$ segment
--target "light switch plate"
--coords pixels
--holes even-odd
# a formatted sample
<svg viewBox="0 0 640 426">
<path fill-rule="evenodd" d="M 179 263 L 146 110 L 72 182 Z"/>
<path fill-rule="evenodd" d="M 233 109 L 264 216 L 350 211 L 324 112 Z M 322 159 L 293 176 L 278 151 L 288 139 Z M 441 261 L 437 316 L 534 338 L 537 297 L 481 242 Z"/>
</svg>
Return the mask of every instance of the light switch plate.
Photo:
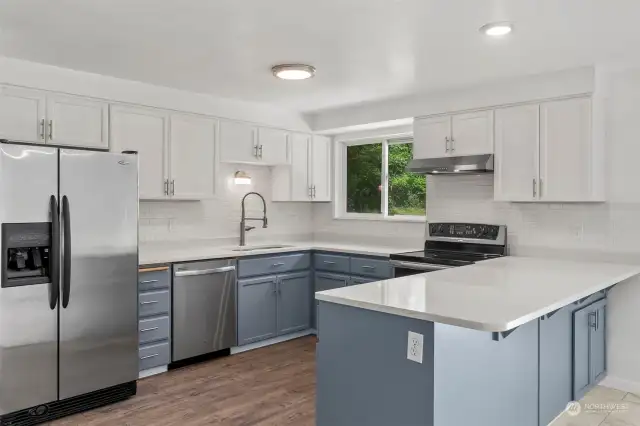
<svg viewBox="0 0 640 426">
<path fill-rule="evenodd" d="M 419 363 L 423 363 L 423 335 L 415 332 L 409 331 L 408 334 L 407 359 Z"/>
</svg>

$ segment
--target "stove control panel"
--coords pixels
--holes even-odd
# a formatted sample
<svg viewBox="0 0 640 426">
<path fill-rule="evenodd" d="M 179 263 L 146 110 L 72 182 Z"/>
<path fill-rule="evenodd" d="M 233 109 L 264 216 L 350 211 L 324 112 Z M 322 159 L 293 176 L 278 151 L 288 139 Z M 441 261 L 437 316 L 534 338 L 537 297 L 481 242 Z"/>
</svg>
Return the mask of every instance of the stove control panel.
<svg viewBox="0 0 640 426">
<path fill-rule="evenodd" d="M 465 238 L 469 239 L 492 240 L 496 240 L 499 234 L 500 227 L 496 225 L 475 224 L 459 223 L 431 223 L 429 226 L 429 236 L 434 237 Z"/>
</svg>

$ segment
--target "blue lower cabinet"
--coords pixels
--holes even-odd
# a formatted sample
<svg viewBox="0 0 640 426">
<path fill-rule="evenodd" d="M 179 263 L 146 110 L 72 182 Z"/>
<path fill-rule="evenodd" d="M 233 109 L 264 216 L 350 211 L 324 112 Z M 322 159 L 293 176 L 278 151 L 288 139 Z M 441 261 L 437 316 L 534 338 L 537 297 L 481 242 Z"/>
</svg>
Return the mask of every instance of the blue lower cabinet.
<svg viewBox="0 0 640 426">
<path fill-rule="evenodd" d="M 238 344 L 242 345 L 274 337 L 277 335 L 277 324 L 276 320 L 277 310 L 277 286 L 278 280 L 276 275 L 238 280 Z"/>
<path fill-rule="evenodd" d="M 572 306 L 567 306 L 541 318 L 539 324 L 539 426 L 546 426 L 560 413 L 565 409 L 568 403 L 572 401 L 572 353 L 573 349 L 572 340 Z"/>
<path fill-rule="evenodd" d="M 573 312 L 573 400 L 579 400 L 604 377 L 606 370 L 606 298 Z"/>
<path fill-rule="evenodd" d="M 311 294 L 311 273 L 307 271 L 303 272 L 278 275 L 277 280 L 278 291 L 277 308 L 277 334 L 281 335 L 308 329 L 310 325 L 311 320 L 309 299 Z"/>
<path fill-rule="evenodd" d="M 166 265 L 139 267 L 138 282 L 138 296 L 139 370 L 142 371 L 152 368 L 165 366 L 170 363 L 171 331 L 171 267 Z"/>
<path fill-rule="evenodd" d="M 379 281 L 381 280 L 377 278 L 363 277 L 351 276 L 349 279 L 348 285 L 356 285 L 363 284 L 371 282 Z"/>
<path fill-rule="evenodd" d="M 347 275 L 327 273 L 319 272 L 315 272 L 314 282 L 315 292 L 324 291 L 347 286 L 350 282 L 351 277 Z M 314 303 L 312 327 L 316 329 L 316 333 L 319 334 L 318 303 L 314 298 Z"/>
</svg>

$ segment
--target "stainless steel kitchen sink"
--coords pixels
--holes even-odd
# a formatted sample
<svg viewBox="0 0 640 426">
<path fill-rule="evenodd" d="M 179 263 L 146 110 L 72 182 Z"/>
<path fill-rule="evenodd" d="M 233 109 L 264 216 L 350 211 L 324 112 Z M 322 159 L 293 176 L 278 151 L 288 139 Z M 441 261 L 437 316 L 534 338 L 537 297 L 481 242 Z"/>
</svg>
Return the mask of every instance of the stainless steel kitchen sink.
<svg viewBox="0 0 640 426">
<path fill-rule="evenodd" d="M 254 246 L 249 246 L 239 247 L 232 249 L 232 251 L 243 252 L 261 250 L 262 250 L 276 249 L 294 247 L 291 245 L 258 245 Z"/>
</svg>

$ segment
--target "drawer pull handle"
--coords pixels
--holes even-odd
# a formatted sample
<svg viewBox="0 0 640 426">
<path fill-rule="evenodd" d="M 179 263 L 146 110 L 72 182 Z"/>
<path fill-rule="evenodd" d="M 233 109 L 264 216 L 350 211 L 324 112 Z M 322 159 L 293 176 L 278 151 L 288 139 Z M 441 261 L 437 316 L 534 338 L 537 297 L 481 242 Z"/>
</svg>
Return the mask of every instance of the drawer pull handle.
<svg viewBox="0 0 640 426">
<path fill-rule="evenodd" d="M 152 279 L 154 280 L 148 280 L 140 281 L 140 284 L 149 284 L 156 283 L 159 281 L 156 279 Z"/>
<path fill-rule="evenodd" d="M 146 332 L 153 331 L 158 329 L 160 328 L 156 326 L 156 327 L 147 328 L 145 329 L 141 329 L 140 332 Z"/>
<path fill-rule="evenodd" d="M 271 266 L 276 267 L 283 266 L 286 264 L 283 262 L 277 262 L 279 263 L 275 263 Z"/>
<path fill-rule="evenodd" d="M 333 261 L 326 261 L 325 259 L 324 263 L 326 264 L 333 265 L 337 263 Z"/>
<path fill-rule="evenodd" d="M 143 305 L 159 303 L 159 301 L 143 301 L 139 303 L 141 304 L 139 305 Z"/>
<path fill-rule="evenodd" d="M 153 358 L 159 356 L 159 353 L 155 353 L 157 354 L 147 355 L 149 356 L 140 357 L 140 360 L 143 360 Z"/>
<path fill-rule="evenodd" d="M 363 265 L 362 268 L 365 269 L 376 269 L 376 267 L 374 266 Z"/>
</svg>

